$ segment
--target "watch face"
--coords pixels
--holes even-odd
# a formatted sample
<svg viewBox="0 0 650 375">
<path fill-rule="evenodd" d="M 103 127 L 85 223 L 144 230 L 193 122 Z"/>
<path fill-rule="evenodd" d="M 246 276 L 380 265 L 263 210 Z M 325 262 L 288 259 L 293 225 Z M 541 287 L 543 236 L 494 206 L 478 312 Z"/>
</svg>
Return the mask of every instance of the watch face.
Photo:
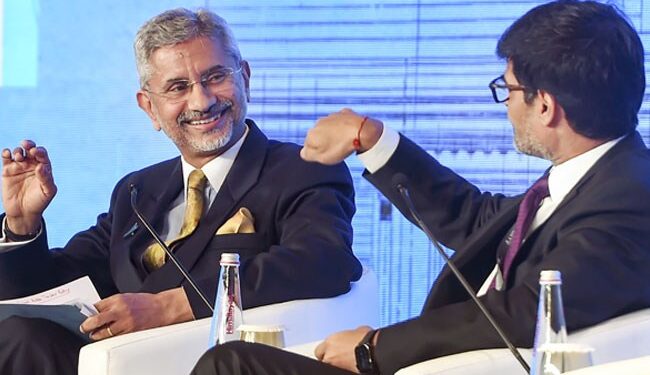
<svg viewBox="0 0 650 375">
<path fill-rule="evenodd" d="M 362 373 L 369 373 L 373 371 L 373 365 L 371 356 L 370 351 L 370 344 L 361 344 L 356 347 L 355 350 L 356 363 L 358 370 Z"/>
</svg>

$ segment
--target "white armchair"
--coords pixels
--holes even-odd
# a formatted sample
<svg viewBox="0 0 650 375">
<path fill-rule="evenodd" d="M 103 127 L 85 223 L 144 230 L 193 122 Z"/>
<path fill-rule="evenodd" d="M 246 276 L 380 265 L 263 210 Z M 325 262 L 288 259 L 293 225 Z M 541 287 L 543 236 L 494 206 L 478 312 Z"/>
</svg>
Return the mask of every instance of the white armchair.
<svg viewBox="0 0 650 375">
<path fill-rule="evenodd" d="M 650 356 L 645 356 L 637 358 L 621 361 L 617 361 L 585 368 L 565 373 L 568 375 L 650 375 Z"/>
<path fill-rule="evenodd" d="M 574 332 L 569 335 L 569 341 L 588 345 L 596 349 L 592 354 L 593 364 L 597 365 L 650 355 L 650 309 L 645 309 L 612 319 L 590 328 Z M 441 357 L 413 365 L 400 370 L 396 375 L 477 375 L 482 374 L 519 375 L 526 374 L 507 349 L 490 349 L 488 350 L 478 350 Z M 530 363 L 531 355 L 531 349 L 521 349 L 522 356 Z"/>
<path fill-rule="evenodd" d="M 576 370 L 566 374 L 577 375 L 650 375 L 650 309 L 645 309 L 612 319 L 590 328 L 579 331 L 569 335 L 569 341 L 589 345 L 595 349 L 592 356 L 594 366 L 587 369 Z M 511 375 L 525 375 L 524 370 L 507 349 L 489 349 L 472 351 L 441 357 L 409 366 L 398 371 L 395 375 L 481 375 L 488 374 Z M 313 351 L 319 342 L 315 341 L 287 348 L 288 351 L 314 358 Z M 531 349 L 518 349 L 529 364 L 532 356 Z"/>
<path fill-rule="evenodd" d="M 119 336 L 84 346 L 80 351 L 78 375 L 118 375 L 137 374 L 176 375 L 189 373 L 198 359 L 207 349 L 210 324 L 210 318 L 147 330 Z M 285 330 L 285 342 L 287 346 L 296 345 L 321 339 L 334 332 L 363 325 L 377 326 L 379 319 L 379 305 L 378 286 L 376 276 L 371 270 L 364 267 L 363 275 L 360 280 L 352 284 L 351 292 L 334 298 L 297 300 L 244 310 L 244 319 L 247 324 L 281 324 Z"/>
</svg>

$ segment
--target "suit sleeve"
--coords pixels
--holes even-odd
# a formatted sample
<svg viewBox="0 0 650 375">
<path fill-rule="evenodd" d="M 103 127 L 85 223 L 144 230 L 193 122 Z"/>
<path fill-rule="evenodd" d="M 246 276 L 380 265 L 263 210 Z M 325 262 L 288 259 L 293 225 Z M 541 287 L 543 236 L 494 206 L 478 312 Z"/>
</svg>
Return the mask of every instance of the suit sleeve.
<svg viewBox="0 0 650 375">
<path fill-rule="evenodd" d="M 420 211 L 420 216 L 432 229 L 437 239 L 450 249 L 459 249 L 466 239 L 475 231 L 483 227 L 494 215 L 507 206 L 512 205 L 512 199 L 507 199 L 500 194 L 483 193 L 476 187 L 449 169 L 445 167 L 406 137 L 401 136 L 397 149 L 386 165 L 375 173 L 371 174 L 366 171 L 363 175 L 384 194 L 411 222 L 415 223 L 396 187 L 398 181 L 406 184 L 415 207 Z M 400 179 L 395 177 L 401 175 Z"/>
<path fill-rule="evenodd" d="M 80 232 L 73 236 L 63 248 L 48 249 L 47 231 L 44 223 L 42 233 L 33 241 L 7 252 L 0 253 L 0 299 L 15 298 L 36 293 L 76 279 L 85 275 L 90 277 L 102 298 L 115 294 L 117 290 L 111 277 L 108 257 L 111 227 L 111 210 L 98 216 L 96 224 L 87 230 Z"/>
</svg>

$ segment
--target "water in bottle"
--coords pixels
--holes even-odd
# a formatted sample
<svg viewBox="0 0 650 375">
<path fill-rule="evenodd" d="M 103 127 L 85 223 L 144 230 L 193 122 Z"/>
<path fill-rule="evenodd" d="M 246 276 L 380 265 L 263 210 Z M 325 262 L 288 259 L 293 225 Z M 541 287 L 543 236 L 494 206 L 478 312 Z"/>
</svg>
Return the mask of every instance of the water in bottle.
<svg viewBox="0 0 650 375">
<path fill-rule="evenodd" d="M 218 281 L 218 285 L 214 311 L 211 324 L 209 343 L 210 347 L 227 342 L 240 339 L 238 328 L 243 323 L 243 319 L 241 298 L 239 272 L 239 255 L 236 253 L 222 253 L 220 263 L 221 269 Z"/>
</svg>

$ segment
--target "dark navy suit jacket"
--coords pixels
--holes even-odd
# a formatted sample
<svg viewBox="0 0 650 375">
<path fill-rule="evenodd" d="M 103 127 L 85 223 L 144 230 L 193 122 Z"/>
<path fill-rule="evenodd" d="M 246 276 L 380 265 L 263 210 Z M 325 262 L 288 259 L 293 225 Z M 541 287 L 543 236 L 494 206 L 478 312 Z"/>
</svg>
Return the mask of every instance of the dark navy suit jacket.
<svg viewBox="0 0 650 375">
<path fill-rule="evenodd" d="M 650 306 L 650 155 L 637 132 L 623 139 L 598 160 L 570 192 L 545 223 L 531 233 L 516 257 L 503 291 L 491 290 L 481 298 L 514 344 L 521 347 L 532 347 L 539 289 L 538 281 L 541 270 L 558 270 L 562 271 L 564 311 L 569 331 L 587 327 L 613 317 Z M 513 197 L 484 193 L 442 165 L 405 137 L 401 137 L 397 150 L 386 165 L 375 173 L 365 176 L 404 212 L 408 212 L 394 184 L 395 174 L 405 174 L 414 203 L 424 220 L 443 244 L 456 251 L 451 259 L 477 291 L 495 266 L 497 248 L 513 225 L 523 196 Z M 444 268 L 436 281 L 419 317 L 384 328 L 379 335 L 376 350 L 377 361 L 382 374 L 391 374 L 403 367 L 436 357 L 470 350 L 505 346 L 448 268 Z"/>
<path fill-rule="evenodd" d="M 334 296 L 347 292 L 351 282 L 360 278 L 361 266 L 352 251 L 352 233 L 351 220 L 355 211 L 353 186 L 348 169 L 343 163 L 332 166 L 304 162 L 299 155 L 299 146 L 267 139 L 251 120 L 246 120 L 250 130 L 229 173 L 214 202 L 194 233 L 174 250 L 209 299 L 215 299 L 220 255 L 224 252 L 239 252 L 241 262 L 240 278 L 243 304 L 245 308 L 297 299 Z M 134 184 L 139 188 L 138 207 L 159 231 L 170 206 L 183 189 L 181 161 L 178 157 L 127 175 L 115 187 L 108 212 L 101 214 L 93 227 L 76 235 L 61 249 L 48 249 L 46 234 L 21 248 L 0 255 L 0 299 L 11 298 L 31 294 L 66 282 L 83 275 L 89 275 L 102 297 L 125 292 L 158 292 L 183 285 L 196 318 L 208 316 L 210 312 L 172 263 L 168 261 L 161 269 L 148 273 L 142 264 L 142 252 L 152 241 L 150 234 L 138 224 L 130 205 L 129 185 Z M 241 207 L 249 208 L 254 218 L 256 233 L 215 235 L 216 230 Z"/>
</svg>

